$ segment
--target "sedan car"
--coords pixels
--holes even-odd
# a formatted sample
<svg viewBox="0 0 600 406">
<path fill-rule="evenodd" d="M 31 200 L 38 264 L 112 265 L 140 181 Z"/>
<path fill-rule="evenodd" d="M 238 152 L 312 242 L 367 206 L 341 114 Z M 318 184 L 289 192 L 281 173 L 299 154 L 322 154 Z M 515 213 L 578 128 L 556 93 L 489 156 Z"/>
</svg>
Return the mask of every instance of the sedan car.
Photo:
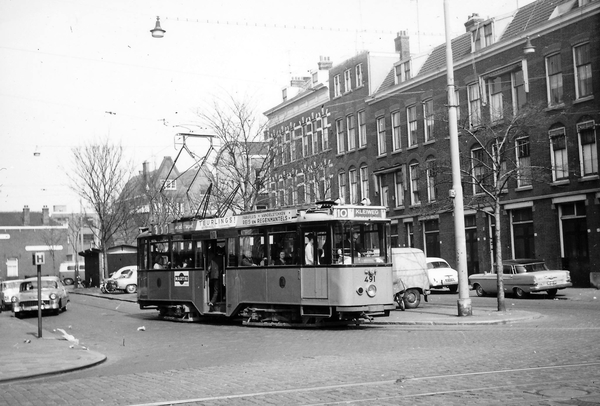
<svg viewBox="0 0 600 406">
<path fill-rule="evenodd" d="M 427 269 L 427 273 L 431 290 L 432 289 L 438 289 L 447 287 L 453 293 L 457 292 L 458 286 L 458 275 L 457 271 L 451 268 L 447 261 L 441 258 L 435 257 L 426 257 Z"/>
<path fill-rule="evenodd" d="M 19 287 L 22 280 L 18 279 L 19 280 L 8 280 L 0 282 L 0 311 L 6 310 L 11 308 L 12 304 L 11 300 L 14 295 L 19 291 Z"/>
<path fill-rule="evenodd" d="M 516 298 L 522 298 L 533 292 L 545 292 L 548 296 L 553 297 L 557 294 L 558 290 L 572 286 L 570 272 L 566 270 L 549 270 L 544 261 L 536 259 L 514 259 L 503 261 L 503 289 L 505 293 L 513 294 Z M 497 275 L 494 268 L 490 273 L 474 274 L 469 276 L 469 283 L 471 288 L 475 290 L 478 296 L 483 296 L 489 293 L 492 294 L 497 294 Z"/>
<path fill-rule="evenodd" d="M 122 268 L 118 271 L 118 276 L 113 275 L 111 279 L 107 280 L 107 291 L 113 291 L 115 290 L 124 291 L 127 293 L 135 293 L 137 290 L 137 271 L 138 267 L 135 265 Z M 109 287 L 108 284 L 112 284 Z"/>
<path fill-rule="evenodd" d="M 57 315 L 61 311 L 66 311 L 69 303 L 69 296 L 64 284 L 57 276 L 43 276 L 41 279 L 41 295 L 42 311 L 48 310 Z M 21 318 L 25 313 L 38 311 L 38 278 L 34 277 L 22 280 L 19 286 L 19 291 L 12 297 L 12 310 L 16 317 Z"/>
</svg>

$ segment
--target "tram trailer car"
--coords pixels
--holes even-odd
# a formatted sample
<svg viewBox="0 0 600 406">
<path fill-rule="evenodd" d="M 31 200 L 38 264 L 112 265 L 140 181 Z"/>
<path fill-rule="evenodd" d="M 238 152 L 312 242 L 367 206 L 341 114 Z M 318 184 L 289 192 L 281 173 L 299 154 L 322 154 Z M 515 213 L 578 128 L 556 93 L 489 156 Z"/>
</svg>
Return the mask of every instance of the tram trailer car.
<svg viewBox="0 0 600 406">
<path fill-rule="evenodd" d="M 324 204 L 312 209 L 259 212 L 229 217 L 176 221 L 164 232 L 146 232 L 138 238 L 138 302 L 141 309 L 157 308 L 161 318 L 180 321 L 197 321 L 208 317 L 241 318 L 244 325 L 293 326 L 312 326 L 344 323 L 356 323 L 376 317 L 386 316 L 395 308 L 389 236 L 389 221 L 385 215 L 385 207 Z"/>
</svg>

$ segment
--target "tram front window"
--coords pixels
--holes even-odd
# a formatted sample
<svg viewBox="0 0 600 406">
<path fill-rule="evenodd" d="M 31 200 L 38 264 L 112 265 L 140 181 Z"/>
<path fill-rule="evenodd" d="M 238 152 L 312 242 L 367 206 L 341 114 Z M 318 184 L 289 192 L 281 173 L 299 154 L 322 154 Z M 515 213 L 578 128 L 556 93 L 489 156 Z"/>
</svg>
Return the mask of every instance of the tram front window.
<svg viewBox="0 0 600 406">
<path fill-rule="evenodd" d="M 381 263 L 385 262 L 386 255 L 385 250 L 385 236 L 383 224 L 337 224 L 334 228 L 334 237 L 335 245 L 332 254 L 333 262 L 338 264 Z"/>
</svg>

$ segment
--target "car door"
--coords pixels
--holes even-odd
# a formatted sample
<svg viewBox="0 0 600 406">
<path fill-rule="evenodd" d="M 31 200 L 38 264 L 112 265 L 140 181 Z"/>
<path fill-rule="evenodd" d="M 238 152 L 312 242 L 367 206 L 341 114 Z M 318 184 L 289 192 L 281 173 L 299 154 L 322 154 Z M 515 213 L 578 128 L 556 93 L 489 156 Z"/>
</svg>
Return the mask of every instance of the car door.
<svg viewBox="0 0 600 406">
<path fill-rule="evenodd" d="M 515 272 L 514 267 L 515 266 L 503 264 L 503 286 L 504 292 L 512 292 L 513 288 L 516 286 L 517 282 L 515 279 Z"/>
</svg>

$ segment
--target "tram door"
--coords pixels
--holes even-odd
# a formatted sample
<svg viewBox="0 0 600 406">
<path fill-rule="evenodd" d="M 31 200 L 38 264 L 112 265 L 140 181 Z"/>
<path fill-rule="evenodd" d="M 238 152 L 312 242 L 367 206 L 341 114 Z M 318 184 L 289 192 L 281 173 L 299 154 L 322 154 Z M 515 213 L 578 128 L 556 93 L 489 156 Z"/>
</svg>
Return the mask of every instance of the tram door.
<svg viewBox="0 0 600 406">
<path fill-rule="evenodd" d="M 226 307 L 225 304 L 226 300 L 225 289 L 225 285 L 226 245 L 226 240 L 222 239 L 218 240 L 206 240 L 206 266 L 208 278 L 208 282 L 205 289 L 205 295 L 210 312 L 225 312 Z"/>
</svg>

